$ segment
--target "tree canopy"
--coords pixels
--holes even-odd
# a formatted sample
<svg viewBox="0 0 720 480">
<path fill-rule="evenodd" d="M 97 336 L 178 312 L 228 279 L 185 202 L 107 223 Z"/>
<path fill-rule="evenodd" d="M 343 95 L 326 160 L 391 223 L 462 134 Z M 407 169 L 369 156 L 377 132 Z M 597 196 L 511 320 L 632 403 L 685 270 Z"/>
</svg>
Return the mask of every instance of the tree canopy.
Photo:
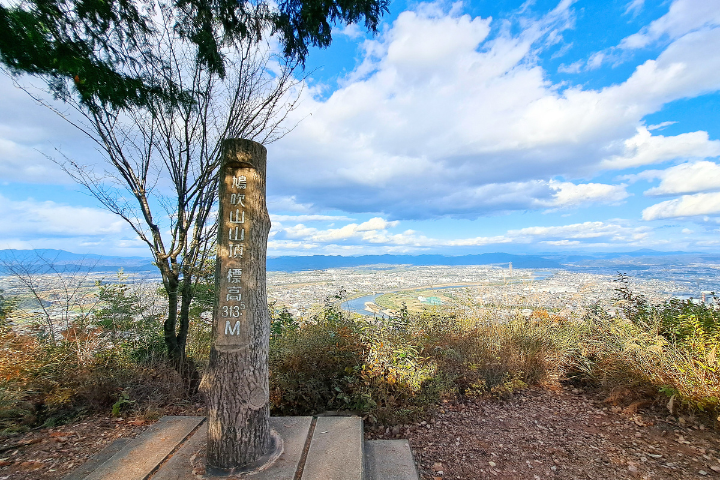
<svg viewBox="0 0 720 480">
<path fill-rule="evenodd" d="M 152 253 L 168 297 L 168 313 L 163 326 L 168 355 L 187 376 L 190 391 L 196 379 L 185 352 L 191 306 L 203 267 L 209 259 L 215 232 L 213 208 L 217 200 L 217 174 L 225 138 L 246 138 L 266 144 L 289 132 L 283 121 L 296 105 L 302 85 L 293 72 L 303 63 L 311 46 L 327 47 L 331 42 L 331 25 L 356 22 L 364 18 L 367 29 L 375 32 L 381 14 L 387 10 L 388 0 L 286 0 L 277 4 L 264 0 L 11 0 L 19 3 L 0 5 L 0 60 L 12 74 L 28 74 L 43 79 L 53 95 L 71 108 L 62 111 L 38 96 L 26 91 L 93 140 L 104 163 L 84 164 L 69 158 L 56 162 L 108 210 L 123 218 Z M 275 37 L 280 43 L 281 52 L 277 52 Z"/>
<path fill-rule="evenodd" d="M 164 102 L 175 103 L 182 99 L 183 89 L 178 85 L 160 85 L 152 78 L 137 73 L 133 67 L 140 62 L 163 62 L 163 58 L 156 58 L 148 40 L 155 33 L 154 2 L 146 0 L 24 0 L 13 5 L 0 4 L 0 61 L 14 73 L 26 73 L 45 78 L 53 94 L 60 98 L 66 98 L 75 91 L 86 106 L 101 105 L 121 109 L 133 106 L 147 106 L 160 98 Z M 375 32 L 382 14 L 387 11 L 389 0 L 286 0 L 276 4 L 265 0 L 242 1 L 232 0 L 172 0 L 161 7 L 174 11 L 173 31 L 195 47 L 197 61 L 211 73 L 224 77 L 227 65 L 225 51 L 239 42 L 254 42 L 269 34 L 277 35 L 285 57 L 304 63 L 310 46 L 327 47 L 332 41 L 332 24 L 355 23 L 363 20 L 368 31 Z"/>
</svg>

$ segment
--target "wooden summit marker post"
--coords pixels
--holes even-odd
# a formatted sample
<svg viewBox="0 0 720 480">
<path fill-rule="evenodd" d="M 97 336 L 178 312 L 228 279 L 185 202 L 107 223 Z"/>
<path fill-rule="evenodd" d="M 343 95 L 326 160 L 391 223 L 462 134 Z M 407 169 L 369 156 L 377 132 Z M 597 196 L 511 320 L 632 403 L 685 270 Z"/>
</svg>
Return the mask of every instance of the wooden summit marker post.
<svg viewBox="0 0 720 480">
<path fill-rule="evenodd" d="M 258 143 L 241 139 L 229 139 L 224 142 L 222 163 L 219 174 L 219 214 L 216 267 L 216 299 L 213 317 L 213 342 L 204 387 L 208 396 L 208 421 L 207 464 L 209 473 L 232 473 L 252 470 L 270 461 L 282 448 L 280 438 L 271 433 L 269 425 L 269 381 L 268 376 L 269 318 L 266 293 L 266 252 L 270 221 L 266 205 L 266 149 Z"/>
</svg>

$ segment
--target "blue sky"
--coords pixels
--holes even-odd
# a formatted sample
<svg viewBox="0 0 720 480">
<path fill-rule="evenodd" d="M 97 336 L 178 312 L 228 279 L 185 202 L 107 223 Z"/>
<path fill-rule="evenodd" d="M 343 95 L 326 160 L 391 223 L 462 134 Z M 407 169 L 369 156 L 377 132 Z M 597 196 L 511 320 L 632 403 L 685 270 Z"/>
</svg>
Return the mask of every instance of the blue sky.
<svg viewBox="0 0 720 480">
<path fill-rule="evenodd" d="M 471 3 L 393 1 L 377 36 L 366 35 L 359 27 L 338 28 L 331 48 L 310 52 L 300 106 L 291 114 L 292 133 L 268 146 L 268 202 L 273 224 L 269 245 L 269 255 L 413 253 L 465 254 L 498 251 L 518 253 L 624 251 L 645 248 L 688 251 L 718 251 L 720 233 L 720 0 L 502 1 L 479 0 Z M 147 256 L 146 248 L 121 221 L 105 211 L 46 158 L 61 153 L 75 159 L 97 156 L 89 142 L 70 126 L 29 99 L 3 76 L 0 83 L 0 248 L 59 248 L 76 252 Z"/>
</svg>

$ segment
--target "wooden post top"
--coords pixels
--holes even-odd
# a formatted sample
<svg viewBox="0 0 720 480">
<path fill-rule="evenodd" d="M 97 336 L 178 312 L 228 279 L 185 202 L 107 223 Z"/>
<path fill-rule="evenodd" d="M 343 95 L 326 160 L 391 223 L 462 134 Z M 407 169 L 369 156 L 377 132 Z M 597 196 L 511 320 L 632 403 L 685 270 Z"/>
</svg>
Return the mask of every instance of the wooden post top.
<svg viewBox="0 0 720 480">
<path fill-rule="evenodd" d="M 223 143 L 223 152 L 222 159 L 223 165 L 232 168 L 259 168 L 266 166 L 267 153 L 267 149 L 261 144 L 251 140 L 243 139 L 226 139 Z"/>
</svg>

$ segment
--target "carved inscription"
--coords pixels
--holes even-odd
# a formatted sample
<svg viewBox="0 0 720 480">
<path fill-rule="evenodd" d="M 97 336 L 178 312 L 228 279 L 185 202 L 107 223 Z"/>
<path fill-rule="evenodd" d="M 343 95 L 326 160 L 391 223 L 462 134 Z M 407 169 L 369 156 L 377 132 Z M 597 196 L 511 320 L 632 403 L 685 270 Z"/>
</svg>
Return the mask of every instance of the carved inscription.
<svg viewBox="0 0 720 480">
<path fill-rule="evenodd" d="M 218 246 L 217 264 L 218 280 L 218 304 L 216 315 L 217 347 L 235 347 L 247 345 L 251 339 L 252 317 L 246 299 L 250 298 L 248 289 L 253 287 L 249 281 L 247 263 L 252 246 L 246 242 L 246 233 L 252 226 L 252 212 L 248 210 L 246 199 L 253 194 L 252 188 L 248 186 L 248 177 L 253 178 L 248 172 L 248 167 L 234 167 L 226 166 L 220 189 L 220 208 L 221 222 Z"/>
</svg>

